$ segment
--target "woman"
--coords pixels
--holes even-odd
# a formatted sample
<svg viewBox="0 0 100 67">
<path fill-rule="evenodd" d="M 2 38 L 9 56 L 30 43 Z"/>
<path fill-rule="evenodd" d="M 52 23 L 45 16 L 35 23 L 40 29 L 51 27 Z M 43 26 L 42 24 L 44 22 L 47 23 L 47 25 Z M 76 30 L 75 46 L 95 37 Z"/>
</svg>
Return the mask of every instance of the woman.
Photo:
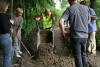
<svg viewBox="0 0 100 67">
<path fill-rule="evenodd" d="M 11 25 L 15 22 L 12 20 L 11 19 L 9 23 L 8 19 L 6 15 L 6 12 L 8 8 L 9 4 L 7 1 L 1 0 L 3 1 L 0 0 L 0 44 L 2 44 L 3 45 L 4 55 L 3 67 L 11 67 L 11 65 L 14 53 L 12 46 L 12 40 L 10 36 L 10 34 L 12 31 Z"/>
<path fill-rule="evenodd" d="M 20 58 L 22 56 L 19 54 L 22 54 L 20 44 L 20 40 L 19 42 L 18 38 L 21 39 L 21 31 L 23 20 L 22 16 L 23 12 L 24 11 L 20 8 L 18 8 L 17 7 L 16 12 L 14 15 L 14 23 L 12 27 L 14 30 L 14 32 L 12 36 L 13 42 L 13 46 L 15 54 L 16 57 Z"/>
</svg>

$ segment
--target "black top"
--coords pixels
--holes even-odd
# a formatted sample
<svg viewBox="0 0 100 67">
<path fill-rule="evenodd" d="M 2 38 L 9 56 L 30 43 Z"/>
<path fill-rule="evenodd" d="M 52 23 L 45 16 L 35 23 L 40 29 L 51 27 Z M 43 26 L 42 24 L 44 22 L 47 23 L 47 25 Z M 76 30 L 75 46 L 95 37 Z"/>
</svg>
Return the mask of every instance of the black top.
<svg viewBox="0 0 100 67">
<path fill-rule="evenodd" d="M 10 30 L 12 23 L 9 22 L 6 14 L 4 13 L 0 13 L 0 34 L 10 33 Z"/>
</svg>

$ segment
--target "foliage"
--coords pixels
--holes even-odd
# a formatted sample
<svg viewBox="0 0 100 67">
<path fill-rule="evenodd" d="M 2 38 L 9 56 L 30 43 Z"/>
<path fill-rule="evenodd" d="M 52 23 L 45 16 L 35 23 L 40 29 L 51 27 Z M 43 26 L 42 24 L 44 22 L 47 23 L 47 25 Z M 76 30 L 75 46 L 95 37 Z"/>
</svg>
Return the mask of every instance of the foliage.
<svg viewBox="0 0 100 67">
<path fill-rule="evenodd" d="M 64 10 L 68 7 L 68 3 L 67 0 L 59 0 L 61 3 L 61 10 L 55 8 L 55 5 L 54 0 L 13 0 L 14 1 L 13 6 L 14 11 L 12 12 L 15 12 L 15 10 L 18 6 L 19 7 L 23 8 L 24 11 L 23 16 L 24 19 L 23 26 L 22 30 L 24 31 L 23 34 L 26 35 L 34 28 L 36 27 L 36 21 L 33 19 L 40 15 L 40 13 L 44 12 L 44 10 L 47 6 L 48 7 L 50 8 L 52 13 L 54 13 L 56 19 L 55 24 L 57 24 Z M 99 10 L 100 3 L 99 5 L 100 1 L 98 0 L 96 0 L 96 12 L 99 18 L 100 12 L 100 8 Z M 89 3 L 91 1 L 89 0 L 85 0 Z M 9 10 L 10 12 L 11 7 Z M 11 0 L 7 0 L 10 1 L 11 1 Z"/>
</svg>

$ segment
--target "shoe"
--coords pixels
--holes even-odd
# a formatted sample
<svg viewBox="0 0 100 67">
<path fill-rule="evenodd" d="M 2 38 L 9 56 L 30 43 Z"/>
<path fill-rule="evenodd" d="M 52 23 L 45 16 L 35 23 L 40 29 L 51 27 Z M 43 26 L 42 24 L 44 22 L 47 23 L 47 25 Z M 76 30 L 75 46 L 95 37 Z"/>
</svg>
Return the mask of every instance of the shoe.
<svg viewBox="0 0 100 67">
<path fill-rule="evenodd" d="M 20 58 L 21 56 L 18 54 L 16 54 L 16 57 Z"/>
<path fill-rule="evenodd" d="M 19 54 L 22 54 L 21 50 L 20 52 L 19 50 Z"/>
</svg>

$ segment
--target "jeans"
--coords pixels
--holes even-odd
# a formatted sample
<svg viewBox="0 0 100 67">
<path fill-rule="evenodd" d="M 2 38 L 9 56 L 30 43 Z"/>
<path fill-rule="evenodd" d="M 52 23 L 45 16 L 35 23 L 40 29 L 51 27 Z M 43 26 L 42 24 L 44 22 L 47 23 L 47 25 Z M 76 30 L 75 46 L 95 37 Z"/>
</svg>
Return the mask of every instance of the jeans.
<svg viewBox="0 0 100 67">
<path fill-rule="evenodd" d="M 12 47 L 12 40 L 9 33 L 5 33 L 7 34 L 0 34 L 0 42 L 3 46 L 4 54 L 3 67 L 11 67 L 12 61 L 14 55 L 14 51 Z"/>
<path fill-rule="evenodd" d="M 87 61 L 86 50 L 86 46 L 87 38 L 71 38 L 70 40 L 71 42 L 72 50 L 75 61 L 75 63 L 76 67 L 87 67 Z"/>
</svg>

